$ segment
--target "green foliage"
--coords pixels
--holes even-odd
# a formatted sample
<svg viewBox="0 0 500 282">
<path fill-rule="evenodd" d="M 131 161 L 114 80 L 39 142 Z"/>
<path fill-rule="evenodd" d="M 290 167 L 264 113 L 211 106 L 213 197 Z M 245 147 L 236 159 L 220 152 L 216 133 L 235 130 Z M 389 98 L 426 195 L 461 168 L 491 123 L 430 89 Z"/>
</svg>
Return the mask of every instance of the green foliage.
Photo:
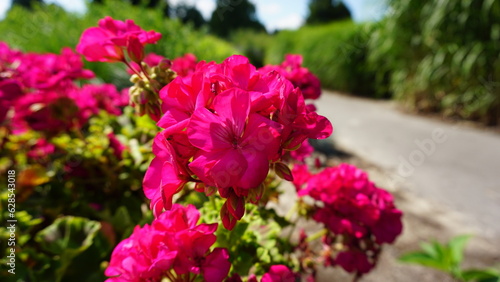
<svg viewBox="0 0 500 282">
<path fill-rule="evenodd" d="M 4 20 L 0 22 L 0 40 L 7 42 L 11 47 L 33 52 L 48 52 L 59 53 L 61 48 L 65 46 L 76 47 L 81 34 L 86 28 L 97 25 L 99 19 L 109 16 L 119 20 L 132 19 L 145 30 L 155 30 L 163 35 L 159 43 L 147 47 L 147 51 L 157 53 L 170 58 L 181 56 L 187 53 L 193 53 L 199 58 L 209 61 L 214 60 L 219 62 L 236 52 L 232 46 L 201 31 L 194 31 L 190 26 L 186 26 L 175 20 L 166 19 L 160 9 L 150 9 L 140 6 L 133 6 L 122 1 L 108 0 L 101 4 L 88 4 L 88 10 L 86 14 L 80 15 L 66 12 L 61 8 L 55 5 L 35 6 L 33 11 L 26 10 L 21 7 L 15 7 L 10 10 Z M 120 86 L 129 86 L 129 77 L 124 71 L 124 67 L 120 64 L 109 64 L 85 62 L 86 67 L 94 71 L 98 77 L 107 82 Z"/>
<path fill-rule="evenodd" d="M 232 264 L 231 273 L 237 273 L 243 276 L 250 273 L 261 275 L 265 273 L 271 265 L 280 264 L 286 265 L 294 269 L 296 266 L 289 256 L 293 250 L 291 244 L 280 236 L 281 231 L 283 227 L 292 224 L 283 218 L 277 215 L 273 209 L 263 209 L 251 204 L 246 204 L 246 214 L 238 223 L 234 229 L 230 231 L 226 229 L 220 224 L 216 232 L 217 241 L 214 247 L 228 248 Z M 223 203 L 223 199 L 211 197 L 210 201 L 206 201 L 200 210 L 202 216 L 201 221 L 205 223 L 210 223 L 217 222 L 219 218 L 219 212 Z"/>
<path fill-rule="evenodd" d="M 445 1 L 393 0 L 391 4 L 391 14 L 379 23 L 356 25 L 348 21 L 316 26 L 306 26 L 297 31 L 284 31 L 279 33 L 266 52 L 266 62 L 276 64 L 282 61 L 285 53 L 298 53 L 304 55 L 304 65 L 318 75 L 324 87 L 366 96 L 383 97 L 394 96 L 410 109 L 428 112 L 441 112 L 446 116 L 477 120 L 490 125 L 500 124 L 500 25 L 497 21 L 500 17 L 500 1 L 488 0 L 473 1 L 467 0 Z"/>
<path fill-rule="evenodd" d="M 454 238 L 446 244 L 441 244 L 435 241 L 431 243 L 421 243 L 421 249 L 423 250 L 404 254 L 399 260 L 403 262 L 417 264 L 437 269 L 447 273 L 457 280 L 466 281 L 472 281 L 487 282 L 500 281 L 500 271 L 493 269 L 475 269 L 465 270 L 461 268 L 461 264 L 464 258 L 464 248 L 470 236 L 466 235 L 462 235 Z"/>
<path fill-rule="evenodd" d="M 337 1 L 329 0 L 309 0 L 309 13 L 305 23 L 309 24 L 328 23 L 328 22 L 345 19 L 351 17 L 350 12 L 346 7 L 342 1 L 336 0 Z"/>
<path fill-rule="evenodd" d="M 421 111 L 440 111 L 447 116 L 451 116 L 479 120 L 487 124 L 498 124 L 500 120 L 500 91 L 498 85 L 500 77 L 500 25 L 497 21 L 500 17 L 500 2 L 492 0 L 472 1 L 468 0 L 446 1 L 394 0 L 392 4 L 393 14 L 384 21 L 371 37 L 369 62 L 379 67 L 378 80 L 387 82 L 389 90 L 410 108 Z"/>
<path fill-rule="evenodd" d="M 206 22 L 201 13 L 197 10 L 195 6 L 184 4 L 186 3 L 182 3 L 178 5 L 173 9 L 173 13 L 175 14 L 175 18 L 178 18 L 181 22 L 185 24 L 189 23 L 193 24 L 193 25 L 196 29 L 200 28 L 207 23 Z"/>
<path fill-rule="evenodd" d="M 240 29 L 250 29 L 258 31 L 265 31 L 264 27 L 257 18 L 255 5 L 247 0 L 240 0 L 236 1 L 228 0 L 216 0 L 216 7 L 212 14 L 211 18 L 209 22 L 210 31 L 215 34 L 226 39 L 233 31 Z"/>
<path fill-rule="evenodd" d="M 367 42 L 373 26 L 367 24 L 357 25 L 350 21 L 342 21 L 324 25 L 311 27 L 307 26 L 295 31 L 281 31 L 272 43 L 266 55 L 266 63 L 279 64 L 287 53 L 295 53 L 302 54 L 304 58 L 304 65 L 320 78 L 323 87 L 360 95 L 371 96 L 375 95 L 375 71 L 366 64 L 367 50 Z"/>
<path fill-rule="evenodd" d="M 16 170 L 15 206 L 17 223 L 15 232 L 16 278 L 28 281 L 103 281 L 104 277 L 101 263 L 108 260 L 113 247 L 122 239 L 128 236 L 136 224 L 143 224 L 152 220 L 152 214 L 145 205 L 146 201 L 141 186 L 145 171 L 152 157 L 151 150 L 151 142 L 158 129 L 152 120 L 142 117 L 135 117 L 132 107 L 126 107 L 122 116 L 118 117 L 102 112 L 89 120 L 88 125 L 77 131 L 70 131 L 46 138 L 55 148 L 55 152 L 36 159 L 28 158 L 27 154 L 38 139 L 43 137 L 38 133 L 30 131 L 20 135 L 6 134 L 5 130 L 0 130 L 0 138 L 2 142 L 2 156 L 0 160 L 0 181 L 7 183 L 7 170 Z M 11 232 L 3 225 L 0 229 L 0 249 L 1 263 L 5 264 L 6 255 L 12 246 L 7 243 Z M 107 135 L 112 132 L 127 148 L 119 159 L 116 155 Z M 1 219 L 4 223 L 10 216 L 7 206 L 8 194 L 6 189 L 0 196 Z M 7 281 L 13 277 L 4 272 L 0 275 L 0 280 Z"/>
<path fill-rule="evenodd" d="M 12 0 L 12 6 L 17 5 L 27 8 L 32 8 L 35 3 L 43 3 L 43 0 Z"/>
<path fill-rule="evenodd" d="M 238 51 L 250 59 L 250 62 L 257 67 L 261 67 L 264 65 L 265 55 L 267 50 L 270 46 L 274 37 L 264 32 L 258 32 L 251 30 L 239 30 L 231 34 L 230 38 L 230 42 L 236 47 Z"/>
<path fill-rule="evenodd" d="M 38 242 L 43 250 L 56 256 L 53 264 L 58 264 L 54 267 L 55 281 L 61 281 L 68 267 L 74 258 L 89 248 L 92 244 L 101 227 L 99 223 L 100 222 L 92 221 L 86 218 L 76 217 L 64 217 L 55 220 L 51 225 L 37 233 L 35 237 L 35 241 Z"/>
</svg>

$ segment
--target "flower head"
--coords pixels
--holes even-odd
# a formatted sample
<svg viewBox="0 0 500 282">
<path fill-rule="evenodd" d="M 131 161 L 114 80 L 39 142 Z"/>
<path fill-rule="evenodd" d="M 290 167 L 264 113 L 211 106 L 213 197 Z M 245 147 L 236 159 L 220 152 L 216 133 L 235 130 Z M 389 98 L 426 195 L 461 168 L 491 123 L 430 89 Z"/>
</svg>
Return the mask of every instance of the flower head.
<svg viewBox="0 0 500 282">
<path fill-rule="evenodd" d="M 287 266 L 283 265 L 274 265 L 270 267 L 269 271 L 262 276 L 261 282 L 293 282 L 297 280 L 297 275 L 290 270 Z"/>
<path fill-rule="evenodd" d="M 216 191 L 227 200 L 220 212 L 225 227 L 231 229 L 244 213 L 244 205 L 248 197 L 257 202 L 262 192 L 262 185 L 271 167 L 280 168 L 280 173 L 290 170 L 279 162 L 287 150 L 295 150 L 308 138 L 325 138 L 331 134 L 332 128 L 328 120 L 307 108 L 299 89 L 294 89 L 292 84 L 276 72 L 261 73 L 243 56 L 236 55 L 227 58 L 222 64 L 199 62 L 193 72 L 177 77 L 160 91 L 163 115 L 157 124 L 164 129 L 161 140 L 163 149 L 154 151 L 156 156 L 146 174 L 144 189 L 157 215 L 162 208 L 169 209 L 172 197 L 187 183 L 193 181 L 208 194 Z M 185 136 L 175 140 L 166 136 Z M 290 175 L 281 173 L 285 178 L 292 179 Z"/>
<path fill-rule="evenodd" d="M 145 31 L 135 24 L 133 20 L 119 21 L 108 16 L 98 22 L 98 27 L 92 27 L 84 31 L 76 48 L 79 53 L 85 56 L 88 61 L 113 62 L 123 61 L 125 57 L 124 49 L 128 53 L 131 59 L 136 62 L 141 61 L 143 56 L 143 51 L 144 45 L 156 43 L 161 38 L 161 34 L 153 31 Z"/>
<path fill-rule="evenodd" d="M 302 166 L 295 166 L 293 173 L 297 172 L 301 179 L 295 183 L 300 196 L 308 195 L 320 203 L 314 210 L 313 219 L 323 224 L 330 232 L 329 236 L 342 236 L 344 244 L 343 250 L 338 254 L 334 261 L 347 271 L 365 273 L 371 270 L 375 264 L 380 250 L 380 245 L 384 243 L 392 243 L 402 231 L 401 212 L 394 205 L 392 197 L 389 193 L 375 186 L 368 178 L 367 174 L 354 166 L 346 164 L 342 164 L 336 167 L 327 168 L 315 175 L 310 174 L 307 181 L 302 178 L 307 178 L 307 173 Z M 329 253 L 325 262 L 331 261 Z"/>
<path fill-rule="evenodd" d="M 173 280 L 185 281 L 191 274 L 203 276 L 205 281 L 218 282 L 223 280 L 228 274 L 230 266 L 227 249 L 217 248 L 210 250 L 216 239 L 214 233 L 217 228 L 217 224 L 197 224 L 200 214 L 193 205 L 185 207 L 176 204 L 168 211 L 163 213 L 155 219 L 151 225 L 146 224 L 143 228 L 136 226 L 131 236 L 119 243 L 113 251 L 109 265 L 105 272 L 109 278 L 105 281 L 160 281 L 163 277 Z"/>
<path fill-rule="evenodd" d="M 267 65 L 259 70 L 263 72 L 277 71 L 292 83 L 295 87 L 299 87 L 305 99 L 318 99 L 321 94 L 321 89 L 320 80 L 306 68 L 302 67 L 302 63 L 303 59 L 301 55 L 295 54 L 287 54 L 285 57 L 285 61 L 281 64 L 276 66 L 274 65 Z"/>
</svg>

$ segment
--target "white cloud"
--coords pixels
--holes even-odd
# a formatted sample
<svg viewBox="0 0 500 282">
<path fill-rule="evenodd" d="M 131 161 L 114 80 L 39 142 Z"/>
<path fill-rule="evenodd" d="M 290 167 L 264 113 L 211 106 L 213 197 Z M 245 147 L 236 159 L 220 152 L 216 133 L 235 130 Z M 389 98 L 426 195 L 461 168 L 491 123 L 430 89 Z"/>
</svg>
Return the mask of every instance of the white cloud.
<svg viewBox="0 0 500 282">
<path fill-rule="evenodd" d="M 10 1 L 0 1 L 0 19 L 3 19 L 5 17 L 6 13 L 10 7 Z"/>
<path fill-rule="evenodd" d="M 85 1 L 81 0 L 48 0 L 44 2 L 47 3 L 53 3 L 58 5 L 65 9 L 66 11 L 80 13 L 84 13 L 86 9 Z"/>
<path fill-rule="evenodd" d="M 262 14 L 263 15 L 274 15 L 280 13 L 283 9 L 281 5 L 277 3 L 261 3 L 263 4 L 258 4 L 257 7 L 258 13 Z"/>
<path fill-rule="evenodd" d="M 268 24 L 268 30 L 281 29 L 295 29 L 301 26 L 303 22 L 303 17 L 298 14 L 290 14 L 284 17 L 280 18 L 279 17 L 276 21 L 270 22 Z"/>
<path fill-rule="evenodd" d="M 198 0 L 200 1 L 196 1 L 196 7 L 204 17 L 204 18 L 208 20 L 211 17 L 212 13 L 215 9 L 215 2 L 212 0 Z"/>
<path fill-rule="evenodd" d="M 172 6 L 176 6 L 180 4 L 186 4 L 191 6 L 195 6 L 198 9 L 205 19 L 210 19 L 212 13 L 215 8 L 215 0 L 169 0 L 169 4 Z"/>
</svg>

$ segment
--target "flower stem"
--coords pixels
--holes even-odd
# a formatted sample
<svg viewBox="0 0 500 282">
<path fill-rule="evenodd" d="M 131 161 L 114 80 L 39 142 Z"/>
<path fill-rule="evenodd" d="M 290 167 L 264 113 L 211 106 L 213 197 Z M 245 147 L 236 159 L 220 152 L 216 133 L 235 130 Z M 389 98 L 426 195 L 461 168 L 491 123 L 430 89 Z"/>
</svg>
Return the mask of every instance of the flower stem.
<svg viewBox="0 0 500 282">
<path fill-rule="evenodd" d="M 328 233 L 328 229 L 324 228 L 325 229 L 322 229 L 314 234 L 310 236 L 306 239 L 306 242 L 310 242 L 320 238 L 322 236 L 327 234 Z"/>
</svg>

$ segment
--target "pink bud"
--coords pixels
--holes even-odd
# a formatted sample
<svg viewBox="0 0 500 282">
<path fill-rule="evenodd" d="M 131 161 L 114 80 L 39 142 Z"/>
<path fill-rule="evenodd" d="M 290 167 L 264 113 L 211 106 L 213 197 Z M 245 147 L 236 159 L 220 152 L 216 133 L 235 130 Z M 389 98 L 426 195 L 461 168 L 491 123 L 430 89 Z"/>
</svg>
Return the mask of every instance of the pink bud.
<svg viewBox="0 0 500 282">
<path fill-rule="evenodd" d="M 260 200 L 261 199 L 265 189 L 265 186 L 262 182 L 257 188 L 251 189 L 249 190 L 248 197 L 248 201 L 253 204 L 257 204 Z"/>
<path fill-rule="evenodd" d="M 228 210 L 237 220 L 241 219 L 244 214 L 245 210 L 245 201 L 244 197 L 239 197 L 235 194 L 231 194 L 231 195 L 226 202 Z"/>
<path fill-rule="evenodd" d="M 127 47 L 126 45 L 127 52 L 129 56 L 132 61 L 137 63 L 140 64 L 144 57 L 144 47 L 136 36 L 132 35 L 131 35 L 127 37 Z"/>
<path fill-rule="evenodd" d="M 235 217 L 230 213 L 227 207 L 227 200 L 223 205 L 220 212 L 220 216 L 221 216 L 224 227 L 228 230 L 232 230 L 235 226 L 237 221 Z"/>
<path fill-rule="evenodd" d="M 293 181 L 293 176 L 291 171 L 287 165 L 281 162 L 277 162 L 276 164 L 275 162 L 275 171 L 277 175 L 283 179 L 290 181 Z"/>
</svg>

